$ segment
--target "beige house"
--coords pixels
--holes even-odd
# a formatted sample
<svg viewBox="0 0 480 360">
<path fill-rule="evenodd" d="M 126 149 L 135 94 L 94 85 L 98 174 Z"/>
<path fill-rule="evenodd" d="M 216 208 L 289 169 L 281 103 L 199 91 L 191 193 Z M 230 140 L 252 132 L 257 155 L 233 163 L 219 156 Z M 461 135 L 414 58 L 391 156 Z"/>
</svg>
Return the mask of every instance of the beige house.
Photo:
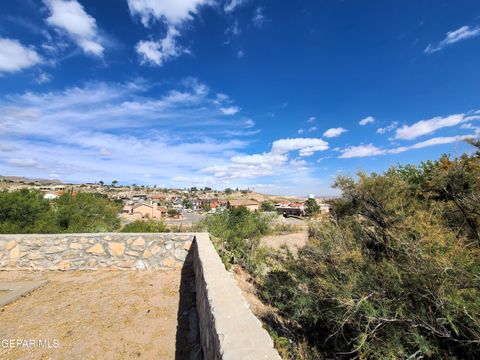
<svg viewBox="0 0 480 360">
<path fill-rule="evenodd" d="M 237 208 L 243 206 L 247 208 L 247 209 L 251 211 L 255 211 L 260 209 L 260 204 L 258 201 L 252 200 L 243 199 L 239 199 L 237 200 L 229 200 L 228 203 L 228 208 Z"/>
<path fill-rule="evenodd" d="M 123 209 L 125 213 L 132 216 L 140 218 L 158 219 L 162 219 L 166 217 L 167 213 L 167 208 L 160 206 L 156 203 L 151 202 L 148 204 L 146 203 L 125 205 Z"/>
</svg>

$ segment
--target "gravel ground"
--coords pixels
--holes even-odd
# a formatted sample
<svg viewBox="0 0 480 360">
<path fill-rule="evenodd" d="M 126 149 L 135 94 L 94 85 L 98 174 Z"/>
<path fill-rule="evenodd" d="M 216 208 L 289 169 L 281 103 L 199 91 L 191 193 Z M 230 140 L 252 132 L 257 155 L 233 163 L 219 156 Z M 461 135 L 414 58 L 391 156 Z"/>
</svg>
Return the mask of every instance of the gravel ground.
<svg viewBox="0 0 480 360">
<path fill-rule="evenodd" d="M 182 359 L 187 358 L 191 350 L 198 350 L 198 334 L 193 287 L 193 276 L 189 267 L 177 270 L 148 272 L 126 271 L 25 272 L 13 271 L 0 271 L 0 281 L 12 281 L 48 279 L 48 283 L 30 294 L 0 309 L 0 341 L 7 339 L 23 339 L 48 340 L 51 348 L 10 348 L 0 345 L 0 359 Z M 58 348 L 54 347 L 55 339 L 58 343 Z"/>
</svg>

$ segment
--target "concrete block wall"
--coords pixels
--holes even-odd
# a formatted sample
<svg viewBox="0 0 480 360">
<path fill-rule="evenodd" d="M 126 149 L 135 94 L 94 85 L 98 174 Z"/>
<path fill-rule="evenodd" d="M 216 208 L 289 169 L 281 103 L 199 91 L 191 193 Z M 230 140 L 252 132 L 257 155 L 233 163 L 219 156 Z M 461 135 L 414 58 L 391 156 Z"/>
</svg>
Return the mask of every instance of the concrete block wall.
<svg viewBox="0 0 480 360">
<path fill-rule="evenodd" d="M 225 268 L 207 233 L 196 234 L 196 239 L 193 245 L 193 251 L 197 299 L 197 310 L 199 317 L 200 337 L 205 358 L 215 360 L 219 359 L 230 360 L 252 360 L 271 359 L 280 360 L 278 353 L 274 348 L 272 340 L 258 319 L 254 316 L 231 275 Z"/>
</svg>

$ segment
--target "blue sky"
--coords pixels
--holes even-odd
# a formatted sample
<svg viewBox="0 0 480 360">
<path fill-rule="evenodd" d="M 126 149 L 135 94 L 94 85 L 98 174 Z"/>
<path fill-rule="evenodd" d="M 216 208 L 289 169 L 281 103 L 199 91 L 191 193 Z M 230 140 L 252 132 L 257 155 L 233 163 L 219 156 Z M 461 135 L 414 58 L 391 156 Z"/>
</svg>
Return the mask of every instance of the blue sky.
<svg viewBox="0 0 480 360">
<path fill-rule="evenodd" d="M 209 186 L 221 189 L 228 187 L 249 187 L 265 193 L 303 195 L 310 193 L 325 195 L 336 194 L 330 185 L 337 174 L 355 174 L 356 170 L 381 171 L 396 163 L 418 163 L 444 153 L 459 154 L 470 149 L 462 139 L 480 134 L 480 3 L 476 1 L 352 1 L 170 0 L 17 0 L 0 4 L 0 174 L 55 178 L 75 182 L 100 180 L 174 187 Z"/>
</svg>

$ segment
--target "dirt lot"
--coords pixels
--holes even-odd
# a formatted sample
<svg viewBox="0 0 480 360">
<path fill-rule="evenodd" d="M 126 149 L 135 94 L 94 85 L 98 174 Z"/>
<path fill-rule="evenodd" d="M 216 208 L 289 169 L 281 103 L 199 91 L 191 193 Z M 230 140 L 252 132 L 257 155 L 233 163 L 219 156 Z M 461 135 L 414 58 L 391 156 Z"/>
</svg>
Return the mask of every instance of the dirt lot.
<svg viewBox="0 0 480 360">
<path fill-rule="evenodd" d="M 51 347 L 55 345 L 54 340 L 58 341 L 58 348 L 8 348 L 0 345 L 0 359 L 129 359 L 133 358 L 154 359 L 186 359 L 191 348 L 195 346 L 198 335 L 194 305 L 195 300 L 192 288 L 193 274 L 185 270 L 147 272 L 125 271 L 116 271 L 36 272 L 0 272 L 0 281 L 12 281 L 48 279 L 49 283 L 30 294 L 0 309 L 0 341 L 7 339 L 22 339 L 49 340 Z M 180 302 L 180 288 L 183 294 Z"/>
<path fill-rule="evenodd" d="M 285 245 L 294 253 L 296 253 L 298 249 L 302 247 L 306 244 L 308 239 L 308 235 L 307 230 L 301 232 L 293 233 L 282 235 L 274 235 L 266 236 L 261 239 L 261 244 L 277 249 L 284 245 Z"/>
</svg>

